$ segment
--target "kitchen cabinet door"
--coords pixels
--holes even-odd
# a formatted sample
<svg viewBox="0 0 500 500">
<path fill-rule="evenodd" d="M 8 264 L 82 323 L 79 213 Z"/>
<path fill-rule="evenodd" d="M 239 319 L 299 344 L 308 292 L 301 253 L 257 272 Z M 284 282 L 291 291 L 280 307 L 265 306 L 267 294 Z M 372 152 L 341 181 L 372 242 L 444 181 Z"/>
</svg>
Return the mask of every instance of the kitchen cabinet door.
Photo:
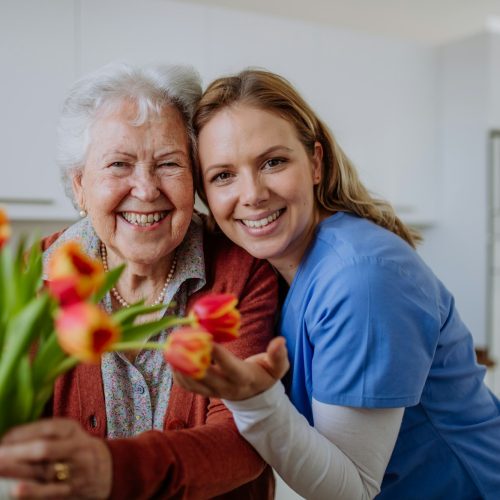
<svg viewBox="0 0 500 500">
<path fill-rule="evenodd" d="M 74 2 L 67 0 L 3 0 L 0 10 L 0 63 L 2 73 L 0 99 L 1 119 L 0 123 L 1 151 L 0 203 L 8 208 L 10 218 L 37 219 L 46 218 L 61 219 L 73 217 L 75 213 L 64 195 L 55 161 L 57 119 L 64 94 L 75 76 Z"/>
</svg>

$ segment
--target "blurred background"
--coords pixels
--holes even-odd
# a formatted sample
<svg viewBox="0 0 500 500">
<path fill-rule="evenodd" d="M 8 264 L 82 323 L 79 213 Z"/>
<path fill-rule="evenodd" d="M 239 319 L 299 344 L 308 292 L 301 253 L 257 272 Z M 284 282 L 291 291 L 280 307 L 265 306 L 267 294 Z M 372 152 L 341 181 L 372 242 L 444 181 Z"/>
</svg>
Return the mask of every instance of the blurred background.
<svg viewBox="0 0 500 500">
<path fill-rule="evenodd" d="M 16 236 L 36 231 L 45 235 L 75 220 L 78 215 L 64 195 L 55 163 L 55 126 L 64 95 L 75 78 L 115 59 L 138 63 L 167 62 L 194 65 L 201 74 L 205 85 L 217 76 L 255 65 L 280 73 L 293 82 L 332 129 L 340 143 L 359 168 L 362 179 L 371 191 L 388 199 L 405 221 L 418 227 L 426 238 L 418 251 L 454 294 L 460 313 L 471 330 L 483 361 L 500 360 L 500 0 L 39 0 L 0 0 L 0 130 L 1 152 L 0 203 L 8 208 Z M 493 365 L 488 372 L 488 384 L 500 394 L 500 375 Z"/>
</svg>

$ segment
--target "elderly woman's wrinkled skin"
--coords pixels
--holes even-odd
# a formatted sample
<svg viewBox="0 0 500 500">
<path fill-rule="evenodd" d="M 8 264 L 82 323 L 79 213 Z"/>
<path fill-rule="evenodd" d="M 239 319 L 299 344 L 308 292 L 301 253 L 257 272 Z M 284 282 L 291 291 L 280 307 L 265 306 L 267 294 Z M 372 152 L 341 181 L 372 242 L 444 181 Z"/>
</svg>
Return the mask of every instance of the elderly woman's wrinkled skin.
<svg viewBox="0 0 500 500">
<path fill-rule="evenodd" d="M 122 262 L 127 262 L 127 273 L 160 277 L 159 284 L 163 282 L 175 249 L 182 241 L 187 231 L 192 217 L 194 197 L 188 139 L 185 126 L 179 112 L 172 106 L 165 107 L 159 117 L 153 117 L 142 126 L 135 126 L 130 123 L 136 115 L 135 103 L 125 102 L 116 110 L 97 118 L 91 129 L 91 140 L 83 173 L 74 177 L 73 185 L 77 201 L 87 212 L 98 235 L 107 247 L 109 264 L 113 267 Z M 140 222 L 148 217 L 156 220 L 152 222 Z"/>
</svg>

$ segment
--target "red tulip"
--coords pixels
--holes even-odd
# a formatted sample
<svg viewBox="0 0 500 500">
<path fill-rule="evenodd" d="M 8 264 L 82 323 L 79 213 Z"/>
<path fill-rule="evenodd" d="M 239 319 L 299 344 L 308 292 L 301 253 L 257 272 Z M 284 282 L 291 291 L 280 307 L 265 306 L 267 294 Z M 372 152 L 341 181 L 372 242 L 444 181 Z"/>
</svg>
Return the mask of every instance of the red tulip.
<svg viewBox="0 0 500 500">
<path fill-rule="evenodd" d="M 233 340 L 239 336 L 239 330 L 241 322 L 241 316 L 236 307 L 238 301 L 235 295 L 231 294 L 209 294 L 196 301 L 189 315 L 194 319 L 194 323 L 202 327 L 212 334 L 215 342 L 223 342 Z"/>
<path fill-rule="evenodd" d="M 55 322 L 57 337 L 61 348 L 67 353 L 85 362 L 98 363 L 102 354 L 107 351 L 112 350 L 112 345 L 119 340 L 120 336 L 119 328 L 114 322 L 111 317 L 107 314 L 97 305 L 88 303 L 80 302 L 60 310 Z"/>
<path fill-rule="evenodd" d="M 164 356 L 167 362 L 176 370 L 186 375 L 196 379 L 203 378 L 211 362 L 211 356 L 213 341 L 212 335 L 202 330 L 191 327 L 182 327 L 169 335 L 165 345 Z"/>
<path fill-rule="evenodd" d="M 5 210 L 4 210 L 0 208 L 0 250 L 9 239 L 11 234 L 11 227 L 6 213 Z"/>
<path fill-rule="evenodd" d="M 103 284 L 105 274 L 101 262 L 93 259 L 83 252 L 79 244 L 73 241 L 65 243 L 55 250 L 48 264 L 48 288 L 50 292 L 59 302 L 64 307 L 88 299 Z"/>
</svg>

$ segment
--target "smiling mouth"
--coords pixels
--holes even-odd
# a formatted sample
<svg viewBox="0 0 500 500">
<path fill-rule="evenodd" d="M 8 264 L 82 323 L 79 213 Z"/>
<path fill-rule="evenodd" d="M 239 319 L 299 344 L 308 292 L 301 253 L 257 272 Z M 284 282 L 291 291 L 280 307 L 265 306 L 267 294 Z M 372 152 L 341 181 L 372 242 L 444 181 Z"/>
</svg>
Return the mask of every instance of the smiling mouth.
<svg viewBox="0 0 500 500">
<path fill-rule="evenodd" d="M 142 227 L 146 227 L 151 226 L 165 218 L 169 212 L 167 211 L 159 211 L 146 214 L 142 213 L 128 212 L 121 212 L 119 215 L 126 220 L 130 224 Z"/>
<path fill-rule="evenodd" d="M 266 226 L 278 219 L 286 209 L 279 209 L 270 215 L 266 217 L 256 220 L 240 219 L 243 224 L 247 227 L 252 228 L 261 228 Z"/>
</svg>

